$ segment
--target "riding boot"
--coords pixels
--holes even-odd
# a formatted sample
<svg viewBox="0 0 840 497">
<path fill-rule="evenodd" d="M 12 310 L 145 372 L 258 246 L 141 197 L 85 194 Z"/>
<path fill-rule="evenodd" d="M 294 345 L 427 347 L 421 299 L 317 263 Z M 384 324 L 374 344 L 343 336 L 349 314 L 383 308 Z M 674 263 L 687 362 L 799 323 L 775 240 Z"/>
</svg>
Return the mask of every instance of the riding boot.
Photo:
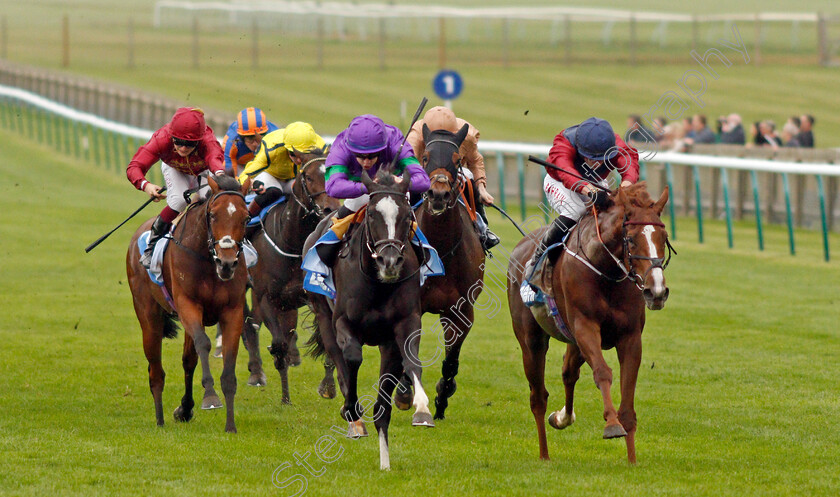
<svg viewBox="0 0 840 497">
<path fill-rule="evenodd" d="M 344 243 L 332 243 L 330 244 L 322 244 L 317 246 L 316 250 L 322 262 L 329 267 L 333 267 L 335 261 L 340 250 Z M 341 206 L 334 217 L 336 221 L 344 218 L 351 215 L 355 212 L 344 206 Z M 320 235 L 326 234 L 326 228 L 325 230 Z"/>
<path fill-rule="evenodd" d="M 526 265 L 525 274 L 528 278 L 534 267 L 540 259 L 547 248 L 557 243 L 561 242 L 566 235 L 577 222 L 564 216 L 558 216 L 552 223 L 544 234 L 533 255 Z"/>
<path fill-rule="evenodd" d="M 171 227 L 171 223 L 163 221 L 160 216 L 158 216 L 151 227 L 151 232 L 147 248 L 141 256 L 139 261 L 144 268 L 149 269 L 154 248 L 159 239 L 166 235 Z"/>
<path fill-rule="evenodd" d="M 483 248 L 485 252 L 494 247 L 500 243 L 499 237 L 489 230 L 484 204 L 478 198 L 476 201 L 476 211 L 477 213 L 476 224 L 479 230 L 479 237 Z"/>
</svg>

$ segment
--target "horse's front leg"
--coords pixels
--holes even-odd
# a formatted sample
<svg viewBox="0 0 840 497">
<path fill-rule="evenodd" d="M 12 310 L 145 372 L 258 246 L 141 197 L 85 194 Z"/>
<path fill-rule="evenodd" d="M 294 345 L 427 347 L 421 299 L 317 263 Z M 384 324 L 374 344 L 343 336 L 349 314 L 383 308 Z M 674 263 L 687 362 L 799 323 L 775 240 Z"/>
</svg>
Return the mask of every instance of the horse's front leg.
<svg viewBox="0 0 840 497">
<path fill-rule="evenodd" d="M 610 390 L 613 378 L 612 371 L 604 359 L 601 347 L 601 333 L 599 324 L 583 316 L 579 316 L 573 319 L 575 340 L 583 357 L 593 370 L 593 378 L 602 395 L 604 409 L 603 414 L 606 424 L 603 435 L 605 439 L 621 437 L 626 436 L 626 432 L 619 421 L 611 396 Z"/>
<path fill-rule="evenodd" d="M 380 375 L 378 385 L 378 396 L 374 408 L 374 422 L 378 435 L 380 454 L 380 470 L 390 470 L 390 455 L 388 435 L 388 430 L 391 418 L 392 406 L 392 395 L 402 373 L 402 358 L 398 346 L 392 341 L 380 346 Z"/>
<path fill-rule="evenodd" d="M 234 400 L 237 389 L 235 371 L 244 314 L 244 295 L 241 304 L 243 305 L 231 308 L 227 308 L 221 313 L 219 323 L 222 329 L 223 343 L 223 368 L 220 381 L 226 405 L 226 419 L 225 432 L 236 433 L 236 429 L 234 417 Z"/>
<path fill-rule="evenodd" d="M 185 392 L 181 400 L 181 404 L 177 407 L 173 414 L 176 421 L 187 422 L 191 420 L 193 416 L 193 408 L 195 404 L 193 397 L 193 385 L 194 373 L 197 365 L 198 359 L 194 344 L 193 338 L 189 333 L 185 333 L 182 357 L 182 361 L 185 377 Z"/>
<path fill-rule="evenodd" d="M 368 436 L 363 420 L 359 418 L 363 415 L 362 409 L 358 401 L 357 383 L 358 379 L 358 372 L 362 362 L 362 345 L 352 333 L 352 329 L 346 318 L 342 316 L 336 320 L 335 327 L 337 340 L 341 349 L 342 357 L 346 366 L 346 377 L 345 402 L 341 410 L 341 415 L 349 424 L 347 437 L 354 438 Z"/>
<path fill-rule="evenodd" d="M 634 403 L 635 391 L 642 353 L 641 330 L 626 336 L 618 342 L 616 348 L 620 366 L 621 401 L 618 413 L 619 420 L 627 433 L 626 442 L 629 463 L 636 464 L 635 441 L 635 435 L 637 424 Z"/>
<path fill-rule="evenodd" d="M 250 375 L 247 384 L 250 386 L 265 386 L 267 381 L 266 375 L 263 369 L 261 356 L 259 350 L 259 331 L 261 320 L 256 317 L 257 309 L 254 305 L 254 313 L 250 312 L 246 303 L 245 312 L 245 317 L 242 329 L 242 340 L 249 354 L 248 369 Z"/>
<path fill-rule="evenodd" d="M 201 408 L 206 410 L 224 407 L 214 388 L 214 383 L 209 364 L 209 356 L 212 345 L 203 325 L 203 311 L 202 307 L 187 299 L 181 299 L 176 303 L 181 321 L 186 333 L 192 336 L 196 352 L 200 361 L 202 369 L 202 384 L 204 392 Z"/>
<path fill-rule="evenodd" d="M 446 354 L 441 366 L 442 376 L 436 387 L 437 395 L 435 399 L 435 419 L 445 419 L 445 411 L 448 406 L 448 400 L 455 392 L 457 387 L 455 378 L 458 373 L 460 352 L 464 341 L 472 326 L 474 318 L 474 310 L 472 304 L 466 303 L 457 311 L 451 308 L 441 314 L 441 322 L 444 332 Z"/>
<path fill-rule="evenodd" d="M 395 326 L 394 331 L 397 345 L 402 355 L 402 363 L 405 374 L 411 379 L 414 387 L 414 394 L 413 403 L 415 410 L 412 421 L 412 426 L 419 426 L 434 427 L 434 422 L 429 409 L 429 400 L 421 383 L 422 367 L 419 361 L 419 338 L 422 333 L 419 309 L 415 316 L 403 320 Z"/>
</svg>

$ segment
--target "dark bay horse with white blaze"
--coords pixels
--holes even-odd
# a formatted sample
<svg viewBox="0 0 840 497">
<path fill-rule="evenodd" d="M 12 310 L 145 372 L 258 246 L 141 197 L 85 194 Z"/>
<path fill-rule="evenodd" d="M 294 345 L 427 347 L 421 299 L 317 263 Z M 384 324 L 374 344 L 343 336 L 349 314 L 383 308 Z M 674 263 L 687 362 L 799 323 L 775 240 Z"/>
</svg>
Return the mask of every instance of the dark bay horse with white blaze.
<svg viewBox="0 0 840 497">
<path fill-rule="evenodd" d="M 165 375 L 161 365 L 162 339 L 175 337 L 175 313 L 185 329 L 182 361 L 185 374 L 185 393 L 173 416 L 178 421 L 190 421 L 194 404 L 192 392 L 193 376 L 199 357 L 202 365 L 202 384 L 205 390 L 202 407 L 220 406 L 209 367 L 210 340 L 203 327 L 218 324 L 222 331 L 224 365 L 220 380 L 226 407 L 226 432 L 236 432 L 234 417 L 234 398 L 236 390 L 235 366 L 244 316 L 246 286 L 248 278 L 242 247 L 248 215 L 244 195 L 250 187 L 250 180 L 241 186 L 234 178 L 210 176 L 207 181 L 210 187 L 209 198 L 188 208 L 176 226 L 162 264 L 162 277 L 174 308 L 168 301 L 161 288 L 151 280 L 139 261 L 138 238 L 151 225 L 151 220 L 144 223 L 135 233 L 129 246 L 126 263 L 128 280 L 133 297 L 134 308 L 142 329 L 144 351 L 149 364 L 149 383 L 154 400 L 157 425 L 163 425 L 162 395 Z"/>
<path fill-rule="evenodd" d="M 416 213 L 419 226 L 431 244 L 439 253 L 445 269 L 445 275 L 431 278 L 422 287 L 422 311 L 439 314 L 442 332 L 436 335 L 427 334 L 431 347 L 442 345 L 444 353 L 441 369 L 443 374 L 437 385 L 437 396 L 435 400 L 435 419 L 444 419 L 449 397 L 455 393 L 456 388 L 455 377 L 458 372 L 461 347 L 473 324 L 474 316 L 474 305 L 483 288 L 485 255 L 467 208 L 458 200 L 465 184 L 460 173 L 460 146 L 467 134 L 469 125 L 465 124 L 457 133 L 441 130 L 430 131 L 427 126 L 423 125 L 424 153 L 420 160 L 431 180 L 431 186 L 420 209 Z"/>
<path fill-rule="evenodd" d="M 360 401 L 357 392 L 357 379 L 362 360 L 362 345 L 379 346 L 381 357 L 377 399 L 373 407 L 373 420 L 378 433 L 380 453 L 380 469 L 390 469 L 388 434 L 391 412 L 392 393 L 404 371 L 412 380 L 414 388 L 413 402 L 416 409 L 413 419 L 414 426 L 434 426 L 427 397 L 420 380 L 423 368 L 414 360 L 419 352 L 419 341 L 410 339 L 421 327 L 420 290 L 420 261 L 411 246 L 414 216 L 406 196 L 410 181 L 410 172 L 406 170 L 400 183 L 386 171 L 380 171 L 374 183 L 364 172 L 362 180 L 370 195 L 364 221 L 349 234 L 347 256 L 339 256 L 333 268 L 337 296 L 333 305 L 322 295 L 310 293 L 309 300 L 316 317 L 316 328 L 312 340 L 317 346 L 312 355 L 328 353 L 336 366 L 341 390 L 345 398 L 340 416 L 349 422 L 349 436 L 366 436 L 363 418 L 365 407 Z M 306 241 L 305 252 L 315 243 L 314 234 Z"/>
<path fill-rule="evenodd" d="M 610 205 L 599 212 L 593 210 L 582 218 L 567 239 L 565 249 L 550 271 L 545 271 L 539 283 L 553 298 L 570 337 L 566 337 L 556 320 L 546 312 L 548 305 L 526 307 L 521 298 L 519 288 L 524 279 L 523 268 L 534 250 L 539 236 L 523 238 L 514 250 L 508 269 L 508 300 L 514 331 L 522 350 L 524 368 L 530 387 L 530 406 L 537 425 L 541 459 L 549 459 L 545 429 L 545 417 L 548 394 L 544 380 L 546 352 L 551 338 L 557 338 L 567 343 L 562 372 L 565 389 L 565 407 L 549 416 L 549 425 L 561 430 L 574 422 L 574 388 L 584 362 L 592 367 L 594 380 L 602 395 L 605 421 L 604 438 L 625 437 L 629 463 L 636 463 L 635 443 L 636 421 L 634 397 L 642 350 L 641 337 L 645 322 L 645 306 L 652 310 L 662 309 L 669 293 L 663 274 L 672 250 L 660 215 L 668 199 L 668 189 L 656 202 L 648 195 L 644 181 L 619 190 L 611 196 Z M 611 397 L 612 373 L 601 351 L 616 348 L 620 367 L 621 402 L 617 412 Z"/>
<path fill-rule="evenodd" d="M 323 150 L 309 153 L 297 152 L 304 159 L 293 186 L 293 193 L 285 203 L 274 206 L 266 215 L 262 222 L 262 229 L 253 236 L 253 244 L 259 255 L 258 262 L 251 270 L 253 282 L 252 303 L 255 319 L 265 324 L 272 336 L 270 351 L 276 368 L 281 376 L 284 403 L 290 403 L 288 381 L 289 352 L 297 336 L 295 329 L 298 319 L 298 308 L 306 304 L 301 265 L 302 249 L 308 235 L 312 233 L 320 220 L 340 207 L 340 202 L 325 193 L 325 156 Z M 258 348 L 254 347 L 258 358 L 251 357 L 249 364 L 252 376 L 262 374 Z M 331 382 L 333 367 L 327 366 L 327 373 Z M 331 398 L 335 396 L 334 382 L 331 396 L 325 391 L 325 397 Z"/>
</svg>

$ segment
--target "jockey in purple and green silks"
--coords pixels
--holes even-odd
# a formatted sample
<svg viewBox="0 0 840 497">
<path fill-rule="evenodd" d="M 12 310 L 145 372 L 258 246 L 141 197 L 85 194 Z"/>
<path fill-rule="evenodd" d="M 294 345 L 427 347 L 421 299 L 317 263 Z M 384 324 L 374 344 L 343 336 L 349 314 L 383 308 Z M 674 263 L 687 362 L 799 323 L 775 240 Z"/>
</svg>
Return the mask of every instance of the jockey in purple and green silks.
<svg viewBox="0 0 840 497">
<path fill-rule="evenodd" d="M 407 168 L 410 173 L 410 185 L 409 192 L 421 194 L 429 189 L 430 183 L 428 175 L 420 165 L 410 145 L 406 144 L 399 150 L 404 138 L 398 128 L 386 124 L 378 117 L 368 114 L 355 117 L 347 129 L 338 134 L 334 141 L 326 160 L 326 192 L 330 197 L 346 199 L 342 208 L 338 211 L 337 218 L 346 217 L 368 203 L 369 198 L 367 188 L 361 183 L 361 174 L 364 169 L 372 179 L 381 167 L 388 167 L 399 151 L 399 155 L 392 174 L 401 175 Z"/>
</svg>

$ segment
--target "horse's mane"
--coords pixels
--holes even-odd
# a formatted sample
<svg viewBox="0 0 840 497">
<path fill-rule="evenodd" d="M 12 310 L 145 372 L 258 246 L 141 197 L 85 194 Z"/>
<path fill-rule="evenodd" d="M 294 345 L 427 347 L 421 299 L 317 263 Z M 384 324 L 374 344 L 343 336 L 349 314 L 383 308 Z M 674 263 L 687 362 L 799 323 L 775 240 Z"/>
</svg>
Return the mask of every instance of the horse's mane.
<svg viewBox="0 0 840 497">
<path fill-rule="evenodd" d="M 622 189 L 631 206 L 641 208 L 648 208 L 655 203 L 647 190 L 645 181 L 641 181 L 624 188 Z"/>
</svg>

